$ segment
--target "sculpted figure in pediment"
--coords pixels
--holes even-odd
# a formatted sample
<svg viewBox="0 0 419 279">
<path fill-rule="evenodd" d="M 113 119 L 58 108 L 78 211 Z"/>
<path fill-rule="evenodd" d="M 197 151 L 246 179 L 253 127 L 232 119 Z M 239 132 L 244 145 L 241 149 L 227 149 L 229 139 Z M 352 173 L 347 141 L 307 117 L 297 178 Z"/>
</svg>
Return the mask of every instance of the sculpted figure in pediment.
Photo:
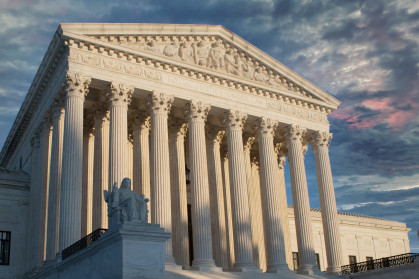
<svg viewBox="0 0 419 279">
<path fill-rule="evenodd" d="M 241 56 L 242 63 L 240 68 L 242 76 L 249 79 L 255 79 L 253 78 L 254 70 L 253 63 L 250 57 L 245 57 L 243 53 Z"/>
<path fill-rule="evenodd" d="M 240 66 L 239 61 L 239 57 L 235 50 L 232 48 L 230 48 L 225 54 L 225 61 L 226 69 L 227 73 L 232 73 L 230 74 L 238 75 L 239 73 L 239 68 Z"/>
<path fill-rule="evenodd" d="M 156 45 L 154 40 L 149 40 L 146 45 L 145 44 L 144 50 L 149 52 L 158 53 L 159 51 L 159 49 L 157 45 Z"/>
<path fill-rule="evenodd" d="M 194 63 L 194 59 L 193 50 L 191 46 L 188 46 L 186 42 L 181 42 L 179 49 L 179 55 L 182 61 L 190 63 Z"/>
<path fill-rule="evenodd" d="M 195 63 L 201 66 L 207 66 L 208 64 L 209 49 L 208 48 L 203 41 L 199 41 L 195 47 L 194 46 L 195 57 Z"/>
<path fill-rule="evenodd" d="M 265 74 L 263 73 L 263 69 L 258 64 L 258 62 L 256 62 L 256 66 L 255 71 L 253 77 L 256 81 L 262 82 L 266 82 L 267 78 Z"/>
<path fill-rule="evenodd" d="M 217 69 L 224 69 L 224 56 L 225 52 L 223 48 L 222 49 L 218 41 L 217 41 L 213 43 L 212 42 L 211 48 L 209 54 L 209 64 L 210 68 Z"/>
<path fill-rule="evenodd" d="M 163 54 L 169 57 L 173 57 L 177 55 L 179 47 L 176 41 L 175 41 L 165 47 L 163 51 Z"/>
</svg>

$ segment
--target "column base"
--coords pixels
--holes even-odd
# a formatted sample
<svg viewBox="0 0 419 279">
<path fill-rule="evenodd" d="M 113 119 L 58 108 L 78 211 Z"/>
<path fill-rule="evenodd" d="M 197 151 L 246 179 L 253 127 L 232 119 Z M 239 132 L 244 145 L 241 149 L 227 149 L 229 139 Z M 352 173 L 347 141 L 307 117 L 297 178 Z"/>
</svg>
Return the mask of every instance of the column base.
<svg viewBox="0 0 419 279">
<path fill-rule="evenodd" d="M 276 264 L 274 265 L 269 265 L 266 272 L 269 273 L 274 273 L 278 274 L 279 273 L 283 273 L 289 271 L 290 271 L 288 264 Z"/>
<path fill-rule="evenodd" d="M 308 264 L 298 267 L 297 273 L 299 274 L 310 275 L 314 275 L 313 266 L 314 265 Z"/>
<path fill-rule="evenodd" d="M 205 271 L 222 271 L 222 269 L 221 268 L 216 266 L 215 263 L 215 261 L 211 259 L 212 260 L 195 260 L 192 262 L 192 266 L 189 268 L 190 270 Z"/>
<path fill-rule="evenodd" d="M 245 272 L 256 273 L 260 273 L 264 272 L 262 270 L 257 268 L 252 264 L 247 264 L 245 265 L 236 265 L 229 271 L 234 272 Z"/>
<path fill-rule="evenodd" d="M 337 266 L 333 266 L 335 267 L 327 267 L 326 272 L 326 274 L 331 275 L 341 275 L 341 268 Z"/>
</svg>

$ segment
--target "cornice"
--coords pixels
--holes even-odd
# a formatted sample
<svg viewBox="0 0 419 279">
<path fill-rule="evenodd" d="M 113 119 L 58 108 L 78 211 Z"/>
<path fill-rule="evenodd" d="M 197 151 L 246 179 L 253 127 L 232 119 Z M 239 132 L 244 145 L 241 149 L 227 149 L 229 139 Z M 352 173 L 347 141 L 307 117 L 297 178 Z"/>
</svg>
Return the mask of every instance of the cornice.
<svg viewBox="0 0 419 279">
<path fill-rule="evenodd" d="M 20 142 L 33 116 L 34 115 L 45 90 L 48 85 L 53 74 L 60 62 L 66 49 L 62 43 L 61 34 L 57 31 L 54 35 L 35 76 L 19 111 L 16 117 L 12 127 L 4 144 L 0 154 L 0 167 L 6 167 L 14 151 Z"/>
</svg>

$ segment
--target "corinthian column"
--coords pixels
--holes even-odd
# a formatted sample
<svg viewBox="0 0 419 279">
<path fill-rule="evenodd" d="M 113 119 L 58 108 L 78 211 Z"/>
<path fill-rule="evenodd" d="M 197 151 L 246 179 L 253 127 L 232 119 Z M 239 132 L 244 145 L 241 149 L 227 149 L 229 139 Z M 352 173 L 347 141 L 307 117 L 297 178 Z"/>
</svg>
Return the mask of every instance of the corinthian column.
<svg viewBox="0 0 419 279">
<path fill-rule="evenodd" d="M 247 115 L 238 111 L 230 111 L 225 113 L 224 118 L 226 126 L 227 141 L 228 145 L 230 178 L 232 215 L 233 222 L 234 240 L 235 259 L 234 270 L 239 271 L 257 270 L 253 262 L 252 250 L 251 229 L 248 199 L 247 187 L 242 187 L 247 185 L 244 160 L 244 156 L 242 132 L 245 120 L 247 119 Z"/>
<path fill-rule="evenodd" d="M 109 176 L 108 185 L 112 185 L 116 182 L 118 186 L 122 181 L 122 179 L 128 176 L 127 149 L 128 128 L 127 117 L 128 106 L 131 100 L 134 88 L 125 86 L 124 84 L 112 82 L 108 89 L 107 98 L 110 104 L 110 122 L 109 145 Z"/>
<path fill-rule="evenodd" d="M 253 181 L 251 162 L 251 157 L 252 145 L 254 144 L 255 138 L 254 136 L 245 133 L 244 138 L 244 156 L 246 172 L 247 183 L 247 187 L 249 203 L 249 211 L 250 216 L 252 237 L 253 259 L 257 267 L 263 270 L 266 269 L 263 258 L 265 252 L 264 237 L 263 235 L 264 233 L 262 215 L 260 188 L 259 183 L 257 186 Z"/>
<path fill-rule="evenodd" d="M 136 115 L 134 116 L 133 139 L 133 158 L 134 156 L 133 165 L 133 188 L 137 193 L 142 194 L 146 197 L 151 199 L 150 186 L 150 169 L 149 146 L 150 118 L 148 115 L 142 112 L 136 112 Z"/>
<path fill-rule="evenodd" d="M 83 132 L 83 108 L 85 96 L 88 91 L 88 86 L 91 80 L 90 77 L 85 77 L 77 73 L 67 72 L 67 85 L 65 93 L 65 114 L 64 131 L 63 154 L 62 182 L 61 189 L 60 218 L 59 251 L 61 251 L 81 238 L 81 218 L 80 214 L 82 194 Z"/>
<path fill-rule="evenodd" d="M 260 118 L 257 127 L 259 143 L 261 188 L 262 205 L 265 237 L 265 244 L 267 256 L 267 272 L 272 273 L 279 273 L 289 269 L 286 261 L 286 257 L 284 241 L 284 231 L 283 224 L 277 216 L 281 210 L 280 202 L 279 181 L 276 157 L 273 142 L 273 134 L 278 123 L 270 119 Z"/>
<path fill-rule="evenodd" d="M 194 259 L 192 263 L 192 268 L 198 270 L 209 270 L 217 268 L 213 259 L 212 248 L 211 225 L 210 206 L 209 193 L 208 174 L 205 133 L 205 124 L 210 106 L 199 102 L 191 101 L 187 106 L 187 112 L 189 127 L 189 143 L 191 191 L 191 206 L 193 239 Z"/>
<path fill-rule="evenodd" d="M 219 129 L 221 128 L 211 127 L 207 127 L 207 145 L 208 163 L 209 187 L 210 197 L 212 233 L 213 239 L 212 238 L 214 258 L 217 266 L 228 268 L 227 232 L 226 219 L 226 212 L 224 204 L 224 197 L 223 184 L 222 169 L 220 153 L 220 144 L 225 133 L 226 132 Z"/>
<path fill-rule="evenodd" d="M 94 109 L 95 110 L 94 137 L 94 158 L 93 181 L 93 202 L 92 225 L 92 231 L 101 228 L 105 229 L 108 228 L 107 205 L 103 197 L 103 190 L 109 190 L 109 186 L 108 184 L 109 174 L 108 170 L 109 166 L 109 113 L 108 106 L 104 104 L 97 104 Z"/>
<path fill-rule="evenodd" d="M 46 261 L 51 261 L 55 259 L 56 254 L 58 251 L 59 226 L 61 182 L 62 162 L 63 133 L 64 123 L 64 109 L 62 100 L 57 99 L 54 103 L 52 109 L 52 130 L 53 128 L 51 153 L 50 174 L 49 200 L 48 205 L 48 216 L 47 239 Z"/>
<path fill-rule="evenodd" d="M 337 219 L 337 210 L 330 164 L 329 153 L 329 142 L 333 136 L 326 132 L 315 132 L 312 136 L 313 141 L 312 146 L 315 157 L 320 203 L 325 241 L 326 252 L 328 265 L 327 270 L 327 274 L 338 274 L 341 270 L 342 256 L 342 252 L 339 229 Z"/>
<path fill-rule="evenodd" d="M 313 268 L 315 256 L 312 240 L 312 229 L 310 213 L 310 209 L 308 193 L 306 176 L 304 164 L 304 157 L 302 143 L 303 137 L 305 133 L 305 129 L 293 125 L 286 128 L 286 139 L 288 150 L 288 158 L 290 166 L 290 175 L 292 190 L 292 195 L 294 210 L 297 237 L 299 264 L 298 273 L 307 274 L 313 274 Z"/>
<path fill-rule="evenodd" d="M 163 227 L 166 232 L 172 232 L 171 211 L 170 180 L 169 147 L 168 146 L 168 116 L 174 98 L 163 93 L 159 93 L 153 92 L 149 97 L 148 107 L 150 108 L 151 122 L 151 190 L 152 188 L 151 201 L 151 219 L 152 223 L 159 224 Z M 174 263 L 172 248 L 172 240 L 170 237 L 165 244 L 165 250 L 166 264 L 173 265 Z"/>
<path fill-rule="evenodd" d="M 93 177 L 94 135 L 94 116 L 90 114 L 85 119 L 84 127 L 83 146 L 83 184 L 82 201 L 81 218 L 82 222 L 81 227 L 81 236 L 84 237 L 92 232 L 93 196 Z"/>
<path fill-rule="evenodd" d="M 188 224 L 187 201 L 186 179 L 185 164 L 185 155 L 184 140 L 187 132 L 188 124 L 183 120 L 174 118 L 169 121 L 169 129 L 170 133 L 169 138 L 170 162 L 171 170 L 171 190 L 173 233 L 172 237 L 174 254 L 176 263 L 185 267 L 189 266 L 189 247 Z"/>
<path fill-rule="evenodd" d="M 290 269 L 293 265 L 292 258 L 292 252 L 290 231 L 289 227 L 288 208 L 286 191 L 285 180 L 284 165 L 286 161 L 286 148 L 285 143 L 277 143 L 275 146 L 275 151 L 278 158 L 279 183 L 280 203 L 281 208 L 280 213 L 280 219 L 283 224 L 284 236 L 286 254 L 287 262 Z"/>
</svg>

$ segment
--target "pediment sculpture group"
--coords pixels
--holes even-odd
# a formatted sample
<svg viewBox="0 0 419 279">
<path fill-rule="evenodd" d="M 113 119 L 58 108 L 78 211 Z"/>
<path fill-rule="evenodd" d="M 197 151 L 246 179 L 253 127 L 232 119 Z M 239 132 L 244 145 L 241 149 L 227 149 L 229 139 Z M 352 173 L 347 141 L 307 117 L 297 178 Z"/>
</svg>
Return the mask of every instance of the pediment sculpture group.
<svg viewBox="0 0 419 279">
<path fill-rule="evenodd" d="M 118 188 L 116 181 L 113 186 L 111 191 L 104 190 L 104 198 L 107 203 L 108 211 L 108 219 L 109 227 L 116 224 L 122 224 L 126 221 L 132 221 L 147 224 L 148 222 L 148 215 L 147 202 L 149 202 L 149 198 L 145 198 L 143 194 L 139 195 L 131 189 L 131 180 L 128 178 L 124 178 L 121 183 L 120 187 Z"/>
<path fill-rule="evenodd" d="M 180 60 L 184 62 L 197 65 L 219 71 L 225 72 L 276 87 L 280 87 L 309 96 L 309 92 L 304 92 L 297 86 L 293 84 L 273 71 L 263 66 L 258 62 L 229 44 L 219 40 L 212 42 L 201 40 L 196 43 L 189 43 L 185 41 L 174 41 L 169 44 L 166 43 L 162 45 L 151 39 L 144 43 L 122 42 L 119 44 L 126 47 L 134 48 L 151 53 L 165 56 L 172 59 Z"/>
</svg>

